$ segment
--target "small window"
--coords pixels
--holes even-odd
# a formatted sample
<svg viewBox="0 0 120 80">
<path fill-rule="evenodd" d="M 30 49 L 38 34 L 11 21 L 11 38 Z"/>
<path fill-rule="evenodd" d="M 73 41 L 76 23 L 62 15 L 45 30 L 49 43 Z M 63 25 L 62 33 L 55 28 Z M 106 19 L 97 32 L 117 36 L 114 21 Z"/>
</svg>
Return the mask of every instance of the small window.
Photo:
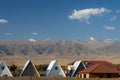
<svg viewBox="0 0 120 80">
<path fill-rule="evenodd" d="M 111 75 L 109 74 L 107 74 L 107 78 L 111 78 Z"/>
<path fill-rule="evenodd" d="M 84 78 L 86 78 L 86 74 L 84 74 Z"/>
<path fill-rule="evenodd" d="M 6 77 L 9 75 L 5 74 L 2 76 Z"/>
<path fill-rule="evenodd" d="M 55 67 L 55 70 L 58 70 L 58 67 Z"/>
<path fill-rule="evenodd" d="M 1 70 L 4 70 L 5 67 L 3 66 L 1 66 Z"/>
</svg>

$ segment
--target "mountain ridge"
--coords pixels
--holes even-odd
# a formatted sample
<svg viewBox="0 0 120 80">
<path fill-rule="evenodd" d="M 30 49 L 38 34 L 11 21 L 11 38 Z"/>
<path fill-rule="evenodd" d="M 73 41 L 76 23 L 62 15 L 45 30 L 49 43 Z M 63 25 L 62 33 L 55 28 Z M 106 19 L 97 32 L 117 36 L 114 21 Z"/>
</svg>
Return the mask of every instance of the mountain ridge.
<svg viewBox="0 0 120 80">
<path fill-rule="evenodd" d="M 48 40 L 32 42 L 30 41 L 12 41 L 8 40 L 6 41 L 0 40 L 0 59 L 4 59 L 3 58 L 7 59 L 9 56 L 13 58 L 17 59 L 16 56 L 22 57 L 23 58 L 27 56 L 29 58 L 25 58 L 27 59 L 31 58 L 32 59 L 35 57 L 41 57 L 42 60 L 43 56 L 47 58 L 44 59 L 48 58 L 48 60 L 45 61 L 48 61 L 49 59 L 59 59 L 70 60 L 80 59 L 97 60 L 103 60 L 102 58 L 103 56 L 105 60 L 111 61 L 119 63 L 120 62 L 115 60 L 117 59 L 118 61 L 120 56 L 119 52 L 120 54 L 119 48 L 120 50 L 120 43 L 119 41 L 111 40 L 102 41 L 100 40 L 91 40 L 83 41 L 77 40 L 73 41 L 57 40 Z"/>
</svg>

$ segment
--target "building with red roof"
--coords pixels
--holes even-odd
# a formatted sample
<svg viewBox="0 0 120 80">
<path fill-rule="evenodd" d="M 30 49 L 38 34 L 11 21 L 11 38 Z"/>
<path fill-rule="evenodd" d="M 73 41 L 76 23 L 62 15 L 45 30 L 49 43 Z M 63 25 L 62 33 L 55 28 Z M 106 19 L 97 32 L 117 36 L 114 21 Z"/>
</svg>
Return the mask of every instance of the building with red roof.
<svg viewBox="0 0 120 80">
<path fill-rule="evenodd" d="M 82 61 L 82 62 L 85 66 L 86 68 L 92 65 L 99 64 L 106 64 L 111 65 L 111 63 L 106 61 L 93 61 L 85 60 L 87 61 Z M 70 71 L 72 67 L 77 60 L 76 60 L 72 62 L 67 65 L 68 72 L 69 71 Z"/>
<path fill-rule="evenodd" d="M 95 64 L 93 65 L 92 65 L 85 69 L 79 72 L 81 77 L 84 78 L 98 78 L 96 77 L 103 78 L 114 78 L 119 77 L 120 70 L 119 72 L 116 67 L 117 66 L 115 66 L 108 64 Z"/>
</svg>

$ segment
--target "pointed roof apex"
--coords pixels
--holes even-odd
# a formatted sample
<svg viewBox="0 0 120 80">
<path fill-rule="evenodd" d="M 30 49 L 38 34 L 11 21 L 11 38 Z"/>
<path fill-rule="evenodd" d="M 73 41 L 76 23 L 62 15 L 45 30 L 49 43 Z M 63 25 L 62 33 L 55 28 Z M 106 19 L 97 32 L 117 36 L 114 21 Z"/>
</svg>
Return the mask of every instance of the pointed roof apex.
<svg viewBox="0 0 120 80">
<path fill-rule="evenodd" d="M 47 76 L 61 76 L 66 77 L 66 76 L 63 70 L 60 65 L 57 61 L 58 60 L 52 60 L 49 65 L 44 75 Z"/>
<path fill-rule="evenodd" d="M 48 68 L 50 70 L 51 70 L 53 66 L 57 61 L 58 60 L 52 60 L 49 65 Z"/>
<path fill-rule="evenodd" d="M 31 62 L 32 64 L 31 60 L 28 60 L 25 65 L 26 66 Z"/>
<path fill-rule="evenodd" d="M 82 62 L 81 60 L 77 60 L 79 61 L 75 61 L 72 67 L 73 72 L 71 76 L 75 76 L 74 75 L 79 66 Z"/>
<path fill-rule="evenodd" d="M 22 76 L 26 69 L 29 68 L 28 66 L 32 66 L 32 67 L 30 67 L 30 69 L 28 69 L 29 71 L 26 72 L 29 72 L 29 75 L 28 74 L 23 76 L 31 76 L 32 75 L 33 76 L 32 74 L 34 73 L 30 72 L 31 69 L 34 69 L 35 73 L 39 76 L 40 76 L 35 66 L 34 66 L 34 64 L 31 62 L 31 60 L 28 60 L 24 66 L 23 70 L 21 71 L 20 76 Z M 31 65 L 29 65 L 31 63 Z M 32 71 L 33 71 L 33 70 Z M 32 74 L 31 74 L 32 73 Z"/>
<path fill-rule="evenodd" d="M 5 62 L 6 61 L 1 60 L 3 61 L 0 61 L 0 67 L 1 65 L 2 69 L 0 69 L 0 76 L 8 76 L 12 77 L 13 76 L 9 69 L 8 68 Z"/>
</svg>

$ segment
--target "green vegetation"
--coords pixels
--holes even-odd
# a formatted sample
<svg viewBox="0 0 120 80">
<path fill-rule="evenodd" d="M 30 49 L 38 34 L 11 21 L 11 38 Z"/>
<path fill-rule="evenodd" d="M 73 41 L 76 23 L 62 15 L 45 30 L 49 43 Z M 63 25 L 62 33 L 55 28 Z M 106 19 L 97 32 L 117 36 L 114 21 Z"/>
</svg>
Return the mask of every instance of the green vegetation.
<svg viewBox="0 0 120 80">
<path fill-rule="evenodd" d="M 18 76 L 18 75 L 20 71 L 20 68 L 16 65 L 14 64 L 10 66 L 10 70 L 13 75 L 14 76 Z"/>
<path fill-rule="evenodd" d="M 41 65 L 35 65 L 36 68 L 41 76 L 43 76 L 45 71 L 46 71 L 46 70 L 48 66 L 48 64 L 45 64 Z"/>
</svg>

